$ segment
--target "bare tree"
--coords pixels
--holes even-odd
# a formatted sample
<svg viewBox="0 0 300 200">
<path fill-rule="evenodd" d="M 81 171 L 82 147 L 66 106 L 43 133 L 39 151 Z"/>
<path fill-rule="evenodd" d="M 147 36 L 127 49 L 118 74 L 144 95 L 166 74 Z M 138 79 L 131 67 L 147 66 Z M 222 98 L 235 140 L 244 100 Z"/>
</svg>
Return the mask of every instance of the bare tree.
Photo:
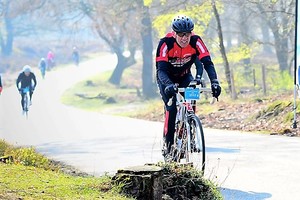
<svg viewBox="0 0 300 200">
<path fill-rule="evenodd" d="M 1 16 L 3 24 L 0 24 L 3 28 L 0 32 L 0 41 L 1 53 L 3 56 L 7 56 L 11 55 L 13 47 L 14 38 L 19 36 L 31 33 L 34 29 L 30 23 L 24 23 L 24 19 L 28 19 L 30 14 L 36 10 L 41 9 L 47 0 L 25 0 L 20 3 L 19 1 L 15 0 L 5 0 L 1 2 L 1 10 L 2 14 Z"/>
<path fill-rule="evenodd" d="M 139 2 L 138 0 L 138 6 L 140 11 L 141 19 L 141 30 L 140 30 L 142 41 L 142 47 L 143 65 L 142 76 L 143 96 L 147 98 L 151 98 L 156 95 L 155 94 L 153 76 L 153 62 L 152 53 L 153 49 L 152 30 L 151 15 L 150 17 L 149 7 L 144 5 L 144 1 L 140 0 Z"/>
<path fill-rule="evenodd" d="M 212 6 L 214 15 L 216 19 L 217 25 L 217 29 L 218 33 L 220 50 L 223 60 L 225 64 L 225 74 L 228 86 L 231 96 L 232 99 L 236 99 L 237 97 L 234 85 L 234 79 L 232 74 L 230 70 L 229 62 L 228 61 L 224 44 L 222 28 L 221 23 L 220 17 L 217 9 L 215 0 L 212 0 Z"/>
<path fill-rule="evenodd" d="M 264 22 L 268 25 L 272 32 L 274 37 L 274 45 L 280 70 L 283 71 L 290 69 L 288 67 L 289 53 L 291 48 L 292 48 L 289 44 L 289 40 L 290 36 L 293 32 L 294 26 L 293 27 L 294 21 L 294 16 L 295 0 L 289 0 L 267 1 L 262 1 L 254 0 L 252 1 L 247 1 L 248 8 L 253 10 L 253 4 L 257 8 L 257 12 L 261 17 L 260 19 L 266 21 Z"/>
<path fill-rule="evenodd" d="M 133 32 L 134 23 L 132 23 L 132 19 L 135 15 L 134 10 L 132 6 L 128 4 L 124 4 L 124 2 L 115 0 L 111 1 L 81 0 L 79 10 L 84 13 L 92 22 L 93 26 L 100 38 L 102 38 L 108 45 L 117 56 L 117 65 L 112 74 L 109 80 L 112 84 L 119 85 L 121 80 L 122 75 L 125 69 L 135 63 L 134 55 L 136 47 L 136 43 L 130 43 L 127 36 L 130 34 L 131 38 L 134 37 L 138 37 L 138 35 Z M 130 57 L 126 57 L 123 55 L 126 45 L 128 45 L 128 49 L 130 49 L 131 53 Z M 132 31 L 125 31 L 130 30 Z"/>
</svg>

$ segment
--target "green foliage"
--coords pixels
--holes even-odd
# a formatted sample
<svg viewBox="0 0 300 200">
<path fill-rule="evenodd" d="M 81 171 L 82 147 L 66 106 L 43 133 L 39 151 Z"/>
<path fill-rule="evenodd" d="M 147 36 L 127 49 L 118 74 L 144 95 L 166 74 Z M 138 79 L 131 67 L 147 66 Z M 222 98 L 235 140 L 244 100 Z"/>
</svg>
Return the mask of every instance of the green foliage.
<svg viewBox="0 0 300 200">
<path fill-rule="evenodd" d="M 281 125 L 285 124 L 289 124 L 292 122 L 293 116 L 292 110 L 290 109 L 292 105 L 292 102 L 288 100 L 285 101 L 281 100 L 277 100 L 273 102 L 264 109 L 263 109 L 253 116 L 255 120 L 256 119 L 264 119 L 265 123 L 270 123 L 278 121 L 281 121 L 281 124 L 278 124 L 278 127 L 282 126 L 282 129 L 283 129 L 284 126 Z M 299 109 L 297 109 L 297 113 L 299 113 Z M 283 131 L 283 130 L 280 130 L 280 132 Z"/>
<path fill-rule="evenodd" d="M 229 53 L 227 55 L 228 59 L 230 63 L 234 62 L 236 63 L 241 61 L 241 60 L 250 58 L 254 56 L 254 48 L 243 43 L 239 47 L 235 47 L 231 48 Z"/>
<path fill-rule="evenodd" d="M 50 164 L 51 166 L 49 159 L 37 152 L 36 151 L 33 147 L 28 147 L 30 148 L 18 148 L 14 149 L 9 152 L 6 153 L 8 153 L 12 156 L 13 156 L 14 163 L 21 164 L 25 166 L 30 166 L 44 168 L 46 169 L 50 168 Z"/>
<path fill-rule="evenodd" d="M 8 149 L 12 149 L 12 146 L 6 142 L 6 141 L 1 139 L 0 142 L 0 157 L 5 155 L 5 153 Z"/>
<path fill-rule="evenodd" d="M 147 7 L 151 5 L 153 0 L 144 0 L 144 6 L 148 6 Z"/>
<path fill-rule="evenodd" d="M 290 106 L 291 104 L 291 102 L 289 101 L 284 101 L 278 100 L 276 101 L 275 101 L 271 104 L 265 109 L 260 112 L 259 116 L 262 116 L 266 114 L 266 113 L 270 113 L 271 112 L 275 114 L 276 115 L 277 115 L 282 112 L 285 108 Z"/>
<path fill-rule="evenodd" d="M 249 45 L 243 43 L 239 46 L 237 46 L 230 48 L 230 49 L 227 53 L 227 57 L 230 64 L 230 65 L 235 64 L 239 64 L 242 60 L 246 59 L 253 58 L 258 50 L 258 45 L 257 43 L 253 43 Z M 222 64 L 223 62 L 223 60 L 221 56 L 218 56 L 214 58 L 214 63 L 217 64 Z M 217 48 L 219 48 L 220 47 L 215 47 L 212 51 L 214 52 L 218 52 Z"/>
<path fill-rule="evenodd" d="M 43 155 L 37 152 L 36 152 L 35 148 L 31 147 L 25 148 L 15 147 L 9 144 L 3 140 L 0 140 L 0 157 L 3 156 L 11 156 L 12 158 L 12 162 L 15 164 L 20 164 L 26 166 L 30 166 L 42 168 L 46 169 L 50 169 L 54 170 L 56 168 L 51 164 L 50 160 Z"/>
<path fill-rule="evenodd" d="M 216 185 L 215 185 L 210 181 L 203 178 L 203 172 L 196 169 L 190 165 L 182 165 L 174 163 L 158 163 L 158 167 L 159 166 L 163 168 L 163 193 L 169 196 L 174 199 L 188 199 L 211 200 L 222 200 L 223 198 Z"/>
<path fill-rule="evenodd" d="M 268 70 L 267 73 L 267 84 L 272 91 L 289 90 L 293 90 L 294 85 L 293 84 L 293 78 L 288 71 L 285 71 L 281 72 L 278 70 Z"/>
<path fill-rule="evenodd" d="M 152 23 L 153 24 L 153 28 L 158 32 L 159 37 L 163 37 L 166 33 L 166 32 L 171 31 L 171 23 L 173 18 L 177 15 L 186 15 L 192 18 L 195 24 L 194 32 L 200 35 L 205 31 L 212 17 L 211 13 L 211 9 L 210 2 L 207 1 L 203 3 L 198 5 L 188 5 L 187 4 L 186 9 L 182 9 L 176 12 L 172 11 L 172 12 L 161 15 L 155 17 Z"/>
</svg>

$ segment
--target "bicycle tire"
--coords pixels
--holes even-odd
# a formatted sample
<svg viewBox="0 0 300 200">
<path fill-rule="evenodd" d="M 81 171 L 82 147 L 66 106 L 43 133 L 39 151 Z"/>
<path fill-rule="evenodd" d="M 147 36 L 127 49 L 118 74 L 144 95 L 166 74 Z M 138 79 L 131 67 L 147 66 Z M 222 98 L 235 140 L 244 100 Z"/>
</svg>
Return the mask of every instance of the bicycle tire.
<svg viewBox="0 0 300 200">
<path fill-rule="evenodd" d="M 204 171 L 205 169 L 205 140 L 204 133 L 201 121 L 200 120 L 197 116 L 193 115 L 189 117 L 188 121 L 190 125 L 190 130 L 191 146 L 191 150 L 187 158 L 187 162 L 193 162 L 194 165 L 201 165 L 201 170 Z"/>
</svg>

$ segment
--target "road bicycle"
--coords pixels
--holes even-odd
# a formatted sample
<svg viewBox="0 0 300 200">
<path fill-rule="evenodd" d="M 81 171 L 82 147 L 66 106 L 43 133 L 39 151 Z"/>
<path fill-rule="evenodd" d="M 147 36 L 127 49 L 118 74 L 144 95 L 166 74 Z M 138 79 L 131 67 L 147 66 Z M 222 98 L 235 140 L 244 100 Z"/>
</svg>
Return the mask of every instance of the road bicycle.
<svg viewBox="0 0 300 200">
<path fill-rule="evenodd" d="M 24 87 L 26 88 L 22 88 L 21 91 L 22 91 L 22 95 L 24 95 L 23 102 L 23 109 L 24 113 L 26 116 L 27 117 L 28 117 L 28 113 L 30 104 L 30 88 L 28 87 Z"/>
<path fill-rule="evenodd" d="M 184 162 L 187 163 L 191 163 L 195 166 L 199 166 L 203 172 L 205 168 L 205 140 L 203 128 L 200 120 L 195 113 L 196 105 L 196 101 L 200 99 L 201 94 L 206 93 L 211 93 L 211 88 L 204 88 L 202 84 L 197 85 L 197 81 L 192 81 L 187 88 L 178 88 L 178 91 L 174 97 L 170 99 L 167 105 L 171 106 L 174 102 L 173 98 L 176 98 L 177 111 L 175 124 L 174 143 L 171 147 L 170 153 L 166 154 L 164 152 L 166 152 L 167 148 L 166 142 L 164 140 L 163 150 L 164 157 L 166 162 L 175 162 L 180 163 Z M 215 99 L 214 97 L 210 103 L 214 103 Z"/>
</svg>

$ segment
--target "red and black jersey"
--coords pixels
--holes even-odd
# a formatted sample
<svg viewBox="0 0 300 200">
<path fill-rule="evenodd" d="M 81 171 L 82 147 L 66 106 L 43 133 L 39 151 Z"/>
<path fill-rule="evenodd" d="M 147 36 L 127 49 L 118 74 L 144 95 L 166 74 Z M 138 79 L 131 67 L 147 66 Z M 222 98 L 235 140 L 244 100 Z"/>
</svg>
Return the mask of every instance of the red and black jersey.
<svg viewBox="0 0 300 200">
<path fill-rule="evenodd" d="M 210 80 L 217 79 L 216 72 L 212 60 L 211 62 L 210 54 L 202 40 L 198 35 L 192 35 L 190 39 L 190 43 L 184 48 L 180 47 L 172 33 L 168 33 L 165 37 L 161 39 L 157 48 L 156 59 L 156 64 L 157 76 L 158 82 L 167 85 L 172 84 L 186 74 L 191 73 L 190 69 L 195 60 L 197 56 L 202 63 L 203 63 L 204 67 L 207 72 L 209 76 Z"/>
</svg>

